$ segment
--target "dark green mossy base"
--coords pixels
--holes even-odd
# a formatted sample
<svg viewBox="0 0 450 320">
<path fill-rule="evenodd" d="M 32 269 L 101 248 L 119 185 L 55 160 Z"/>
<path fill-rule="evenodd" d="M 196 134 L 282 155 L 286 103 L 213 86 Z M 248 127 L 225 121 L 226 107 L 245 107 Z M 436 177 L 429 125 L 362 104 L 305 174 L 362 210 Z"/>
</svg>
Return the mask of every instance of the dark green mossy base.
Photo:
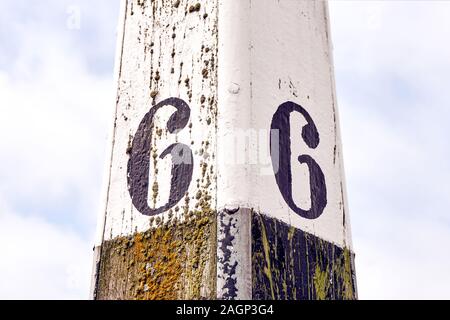
<svg viewBox="0 0 450 320">
<path fill-rule="evenodd" d="M 343 249 L 333 244 L 288 225 L 278 220 L 253 212 L 252 221 L 252 297 L 256 300 L 280 299 L 295 300 L 328 299 L 346 300 L 357 298 L 356 289 L 356 279 L 354 269 L 354 255 L 347 249 Z"/>
</svg>

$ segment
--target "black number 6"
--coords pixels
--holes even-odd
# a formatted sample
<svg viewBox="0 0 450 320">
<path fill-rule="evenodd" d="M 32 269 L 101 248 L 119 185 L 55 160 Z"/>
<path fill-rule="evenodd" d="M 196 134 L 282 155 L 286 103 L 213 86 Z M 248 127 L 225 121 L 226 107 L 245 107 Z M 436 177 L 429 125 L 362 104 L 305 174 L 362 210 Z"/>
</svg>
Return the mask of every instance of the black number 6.
<svg viewBox="0 0 450 320">
<path fill-rule="evenodd" d="M 148 203 L 150 159 L 153 123 L 154 116 L 159 109 L 165 106 L 172 106 L 177 109 L 171 116 L 167 124 L 167 129 L 171 134 L 182 129 L 187 125 L 190 115 L 190 109 L 186 102 L 178 98 L 169 98 L 154 106 L 150 110 L 144 117 L 140 124 L 134 137 L 127 169 L 127 176 L 128 188 L 133 204 L 139 212 L 145 215 L 152 216 L 167 211 L 178 203 L 188 190 L 192 178 L 193 166 L 193 158 L 191 149 L 186 144 L 176 143 L 171 145 L 162 152 L 160 159 L 164 158 L 169 154 L 171 154 L 172 167 L 171 172 L 171 186 L 169 199 L 165 205 L 154 209 L 149 207 Z"/>
<path fill-rule="evenodd" d="M 309 148 L 315 149 L 319 144 L 320 140 L 318 131 L 312 119 L 306 110 L 294 102 L 289 101 L 280 105 L 273 117 L 271 127 L 270 149 L 273 167 L 277 184 L 284 199 L 291 209 L 303 218 L 310 219 L 316 219 L 322 214 L 327 202 L 327 193 L 324 175 L 320 167 L 314 159 L 308 155 L 299 155 L 298 162 L 307 164 L 309 169 L 310 179 L 311 209 L 304 210 L 297 206 L 294 201 L 292 195 L 291 151 L 290 118 L 292 112 L 299 112 L 306 119 L 307 123 L 302 129 L 302 138 Z"/>
</svg>

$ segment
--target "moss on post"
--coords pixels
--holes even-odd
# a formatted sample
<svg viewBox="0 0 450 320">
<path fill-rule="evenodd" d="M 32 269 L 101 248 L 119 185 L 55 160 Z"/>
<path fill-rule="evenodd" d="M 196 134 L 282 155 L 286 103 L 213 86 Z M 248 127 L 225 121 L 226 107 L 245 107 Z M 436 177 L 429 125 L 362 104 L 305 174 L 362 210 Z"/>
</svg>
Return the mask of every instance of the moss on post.
<svg viewBox="0 0 450 320">
<path fill-rule="evenodd" d="M 105 242 L 102 247 L 101 254 L 101 262 L 97 292 L 97 299 L 165 300 L 182 299 L 215 299 L 216 267 L 216 245 L 215 241 L 216 227 L 215 211 L 197 211 L 184 221 L 173 220 L 142 233 L 137 233 L 128 237 L 121 237 Z"/>
<path fill-rule="evenodd" d="M 253 299 L 273 299 L 277 300 L 308 299 L 332 299 L 345 300 L 356 299 L 356 283 L 353 264 L 353 255 L 348 249 L 343 248 L 288 225 L 278 220 L 254 212 L 252 219 L 252 265 Z"/>
</svg>

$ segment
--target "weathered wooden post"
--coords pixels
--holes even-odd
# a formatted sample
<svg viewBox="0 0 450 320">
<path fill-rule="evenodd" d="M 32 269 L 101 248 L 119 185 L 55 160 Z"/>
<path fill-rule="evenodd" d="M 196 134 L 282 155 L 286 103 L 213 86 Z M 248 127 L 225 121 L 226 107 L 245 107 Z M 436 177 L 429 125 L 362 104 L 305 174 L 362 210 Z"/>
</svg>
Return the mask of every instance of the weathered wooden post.
<svg viewBox="0 0 450 320">
<path fill-rule="evenodd" d="M 92 295 L 97 299 L 355 299 L 356 285 L 344 180 L 326 2 L 293 0 L 124 0 L 120 24 L 117 75 L 118 88 L 105 195 L 105 207 L 101 217 L 99 239 L 96 245 Z"/>
</svg>

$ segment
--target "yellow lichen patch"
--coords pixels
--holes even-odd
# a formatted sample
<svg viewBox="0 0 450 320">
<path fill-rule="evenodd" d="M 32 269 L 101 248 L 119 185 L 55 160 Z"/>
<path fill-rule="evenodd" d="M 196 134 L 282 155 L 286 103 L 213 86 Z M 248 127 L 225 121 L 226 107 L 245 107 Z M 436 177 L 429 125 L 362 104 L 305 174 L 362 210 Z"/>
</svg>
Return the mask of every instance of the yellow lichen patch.
<svg viewBox="0 0 450 320">
<path fill-rule="evenodd" d="M 275 295 L 273 282 L 272 275 L 272 270 L 270 256 L 270 244 L 268 243 L 268 239 L 267 237 L 265 228 L 263 223 L 261 223 L 262 227 L 261 229 L 262 233 L 261 237 L 262 239 L 264 250 L 264 257 L 266 262 L 266 266 L 264 268 L 264 272 L 267 277 L 269 280 L 272 299 L 275 299 Z"/>
<path fill-rule="evenodd" d="M 352 275 L 352 267 L 351 252 L 346 247 L 344 250 L 344 257 L 343 255 L 344 262 L 344 266 L 342 271 L 343 275 L 343 298 L 347 300 L 350 300 L 355 299 L 356 296 L 354 290 Z"/>
<path fill-rule="evenodd" d="M 318 264 L 316 266 L 314 276 L 314 286 L 316 294 L 316 299 L 319 300 L 324 300 L 327 298 L 327 294 L 329 287 L 329 275 L 328 270 L 322 271 Z"/>
<path fill-rule="evenodd" d="M 169 299 L 177 299 L 177 294 L 176 287 L 179 281 L 181 274 L 181 262 L 178 258 L 178 249 L 181 245 L 181 241 L 174 238 L 168 227 L 163 227 L 154 230 L 153 234 L 146 240 L 141 233 L 134 236 L 136 250 L 134 253 L 139 260 L 139 274 L 141 275 L 137 290 L 136 299 L 150 300 Z"/>
<path fill-rule="evenodd" d="M 142 233 L 137 233 L 129 237 L 121 237 L 103 243 L 99 282 L 97 288 L 97 299 L 104 299 L 169 300 L 178 299 L 215 299 L 216 260 L 216 224 L 215 212 L 204 204 L 204 210 L 195 211 L 183 221 L 176 219 L 169 220 L 165 223 L 160 223 L 157 227 Z"/>
</svg>

